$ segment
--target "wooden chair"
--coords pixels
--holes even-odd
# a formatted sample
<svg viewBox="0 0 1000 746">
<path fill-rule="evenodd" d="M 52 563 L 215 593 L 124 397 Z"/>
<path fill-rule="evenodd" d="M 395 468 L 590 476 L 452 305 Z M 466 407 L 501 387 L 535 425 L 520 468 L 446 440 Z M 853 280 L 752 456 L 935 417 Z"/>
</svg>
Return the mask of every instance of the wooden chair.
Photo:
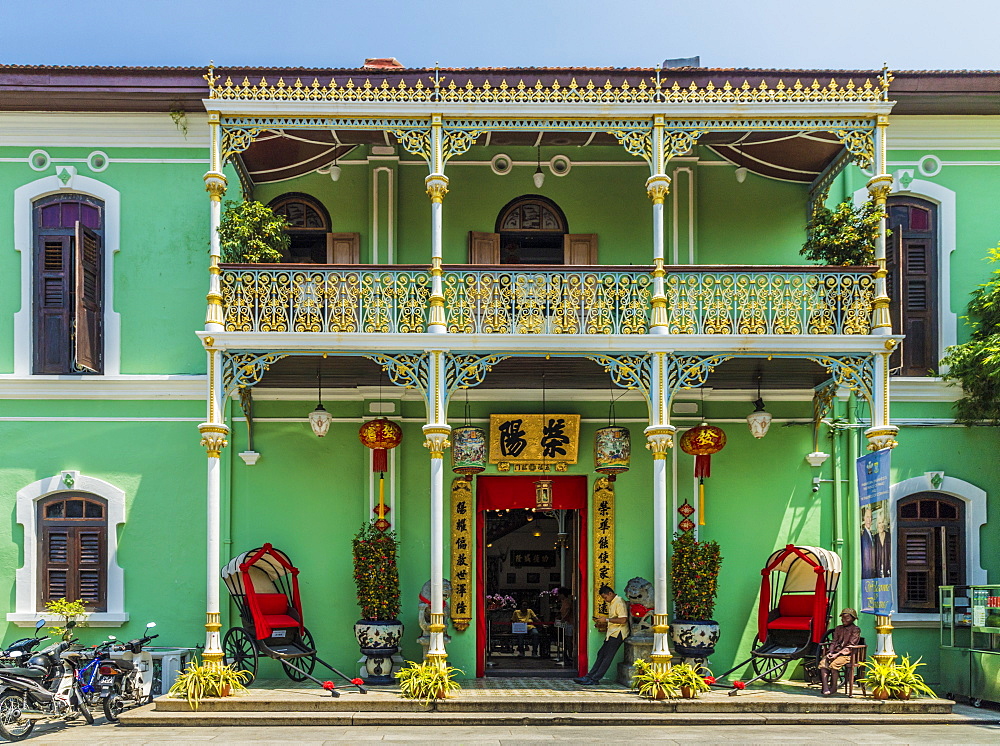
<svg viewBox="0 0 1000 746">
<path fill-rule="evenodd" d="M 861 679 L 863 671 L 862 665 L 867 659 L 867 647 L 863 636 L 856 645 L 849 646 L 850 654 L 850 659 L 841 670 L 833 686 L 835 692 L 843 686 L 846 696 L 852 697 L 855 683 L 861 688 L 863 695 L 867 696 L 866 686 Z M 820 646 L 820 660 L 829 652 L 831 641 L 824 641 Z"/>
</svg>

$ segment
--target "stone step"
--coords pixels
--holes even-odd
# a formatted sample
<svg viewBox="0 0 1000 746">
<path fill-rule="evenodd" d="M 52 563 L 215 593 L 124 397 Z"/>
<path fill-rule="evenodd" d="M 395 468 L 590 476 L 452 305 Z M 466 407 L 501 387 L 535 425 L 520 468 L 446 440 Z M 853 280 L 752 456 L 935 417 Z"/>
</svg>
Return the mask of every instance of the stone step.
<svg viewBox="0 0 1000 746">
<path fill-rule="evenodd" d="M 440 713 L 549 714 L 553 713 L 594 714 L 626 714 L 631 715 L 676 713 L 681 714 L 729 713 L 734 714 L 810 714 L 943 715 L 952 713 L 952 701 L 940 699 L 922 699 L 907 701 L 877 701 L 860 697 L 850 698 L 798 697 L 794 699 L 752 694 L 730 697 L 718 691 L 696 700 L 651 701 L 627 694 L 613 694 L 606 696 L 565 696 L 555 695 L 535 696 L 459 696 L 427 705 L 384 692 L 373 692 L 368 694 L 346 693 L 337 699 L 319 692 L 289 694 L 269 692 L 267 696 L 251 694 L 220 699 L 204 699 L 197 710 L 201 714 L 230 713 Z M 150 706 L 158 713 L 189 713 L 190 709 L 185 699 L 160 697 Z"/>
<path fill-rule="evenodd" d="M 756 713 L 741 712 L 721 713 L 666 712 L 631 713 L 422 712 L 254 712 L 158 711 L 148 705 L 122 714 L 120 720 L 123 726 L 441 726 L 449 725 L 510 726 L 697 726 L 739 725 L 754 726 L 791 725 L 904 725 L 908 726 L 1000 722 L 1000 717 L 994 716 L 991 720 L 948 713 Z"/>
</svg>

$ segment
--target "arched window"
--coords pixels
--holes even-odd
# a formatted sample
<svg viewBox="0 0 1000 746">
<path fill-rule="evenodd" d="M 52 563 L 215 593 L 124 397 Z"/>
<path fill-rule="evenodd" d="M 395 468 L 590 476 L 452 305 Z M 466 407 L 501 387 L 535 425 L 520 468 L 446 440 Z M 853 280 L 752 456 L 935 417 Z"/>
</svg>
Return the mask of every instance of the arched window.
<svg viewBox="0 0 1000 746">
<path fill-rule="evenodd" d="M 95 198 L 78 194 L 59 194 L 36 201 L 33 206 L 33 372 L 37 374 L 99 373 L 103 370 L 104 263 L 104 203 Z"/>
<path fill-rule="evenodd" d="M 307 195 L 296 193 L 289 193 L 276 198 L 269 205 L 276 214 L 284 216 L 290 225 L 287 231 L 291 241 L 289 261 L 293 263 L 337 264 L 355 264 L 359 262 L 360 235 L 356 233 L 331 233 L 331 221 L 328 211 L 320 202 Z"/>
<path fill-rule="evenodd" d="M 899 500 L 897 504 L 897 555 L 899 606 L 900 612 L 938 612 L 938 586 L 966 584 L 966 506 L 962 500 L 942 493 L 929 491 L 915 493 Z"/>
<path fill-rule="evenodd" d="M 597 263 L 597 234 L 569 234 L 565 215 L 553 201 L 537 195 L 526 195 L 513 200 L 503 207 L 497 217 L 494 233 L 470 232 L 470 264 L 536 265 L 591 265 Z"/>
<path fill-rule="evenodd" d="M 896 196 L 888 199 L 888 226 L 893 234 L 887 239 L 887 287 L 890 298 L 893 329 L 907 336 L 892 360 L 899 374 L 905 376 L 926 376 L 938 364 L 938 218 L 936 205 L 926 200 L 908 196 Z"/>
<path fill-rule="evenodd" d="M 71 601 L 81 599 L 89 611 L 107 611 L 107 502 L 96 495 L 74 492 L 60 492 L 38 502 L 37 524 L 40 530 L 39 557 L 38 566 L 40 575 L 38 609 L 42 610 L 46 602 L 64 598 Z"/>
</svg>

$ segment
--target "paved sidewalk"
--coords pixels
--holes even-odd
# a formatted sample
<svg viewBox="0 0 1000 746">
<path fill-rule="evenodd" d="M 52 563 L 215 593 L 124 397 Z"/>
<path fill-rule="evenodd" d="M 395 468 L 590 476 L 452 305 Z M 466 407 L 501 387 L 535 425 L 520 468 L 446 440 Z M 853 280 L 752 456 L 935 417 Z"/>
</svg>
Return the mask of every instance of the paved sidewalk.
<svg viewBox="0 0 1000 746">
<path fill-rule="evenodd" d="M 796 725 L 786 726 L 710 726 L 688 727 L 654 726 L 620 726 L 613 729 L 571 726 L 553 726 L 542 728 L 515 726 L 448 726 L 416 728 L 383 726 L 217 727 L 124 727 L 105 724 L 102 717 L 96 725 L 40 726 L 29 739 L 31 743 L 50 744 L 124 745 L 167 744 L 178 746 L 204 744 L 312 744 L 354 742 L 406 743 L 423 742 L 520 746 L 555 742 L 591 743 L 734 744 L 814 744 L 821 746 L 835 744 L 1000 744 L 1000 712 L 957 706 L 954 711 L 970 718 L 969 724 L 909 726 L 905 725 L 825 726 Z"/>
</svg>

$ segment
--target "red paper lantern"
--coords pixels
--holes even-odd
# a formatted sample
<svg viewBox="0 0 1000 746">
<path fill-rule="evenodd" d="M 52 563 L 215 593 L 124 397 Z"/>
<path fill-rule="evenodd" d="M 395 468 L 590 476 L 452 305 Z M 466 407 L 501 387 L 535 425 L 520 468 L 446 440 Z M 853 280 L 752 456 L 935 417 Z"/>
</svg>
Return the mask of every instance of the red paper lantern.
<svg viewBox="0 0 1000 746">
<path fill-rule="evenodd" d="M 704 504 L 704 479 L 710 477 L 711 455 L 721 451 L 726 443 L 726 435 L 721 429 L 704 423 L 685 432 L 680 441 L 680 447 L 685 453 L 696 456 L 694 475 L 699 481 L 699 500 L 698 519 L 699 525 L 705 525 Z M 684 520 L 690 522 L 688 518 Z"/>
<path fill-rule="evenodd" d="M 359 437 L 362 444 L 373 450 L 373 456 L 372 467 L 374 473 L 385 473 L 388 469 L 387 450 L 397 447 L 402 441 L 402 431 L 399 425 L 385 418 L 377 418 L 363 423 L 359 431 Z"/>
</svg>

